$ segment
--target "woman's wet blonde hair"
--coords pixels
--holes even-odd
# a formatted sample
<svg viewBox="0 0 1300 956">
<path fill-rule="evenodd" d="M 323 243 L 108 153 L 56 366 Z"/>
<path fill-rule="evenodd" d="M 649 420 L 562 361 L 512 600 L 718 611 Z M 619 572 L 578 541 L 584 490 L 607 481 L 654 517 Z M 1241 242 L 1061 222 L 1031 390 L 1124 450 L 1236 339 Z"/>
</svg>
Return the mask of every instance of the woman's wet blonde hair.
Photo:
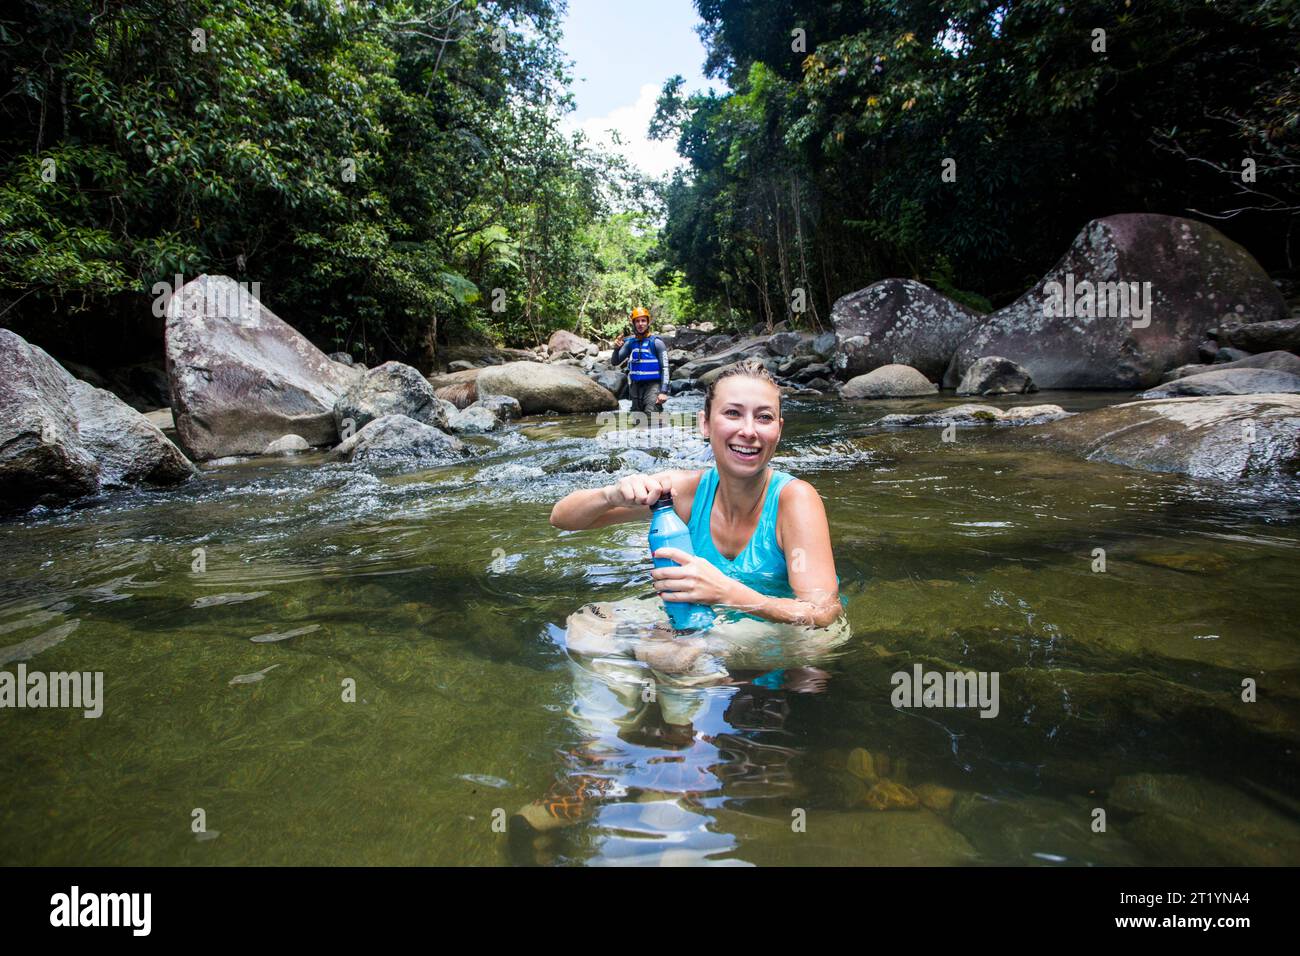
<svg viewBox="0 0 1300 956">
<path fill-rule="evenodd" d="M 704 405 L 705 421 L 709 419 L 711 412 L 711 408 L 717 387 L 725 379 L 737 376 L 744 376 L 758 379 L 769 383 L 776 387 L 778 392 L 778 405 L 777 414 L 780 418 L 781 395 L 779 383 L 762 362 L 756 358 L 749 358 L 727 367 L 719 374 L 707 388 Z"/>
</svg>

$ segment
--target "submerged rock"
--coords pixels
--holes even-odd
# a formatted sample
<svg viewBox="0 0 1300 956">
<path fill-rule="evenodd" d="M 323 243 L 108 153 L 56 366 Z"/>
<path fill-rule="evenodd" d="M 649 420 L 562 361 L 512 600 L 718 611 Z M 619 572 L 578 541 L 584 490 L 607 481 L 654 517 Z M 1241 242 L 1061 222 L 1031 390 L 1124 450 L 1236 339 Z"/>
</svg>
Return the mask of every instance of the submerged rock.
<svg viewBox="0 0 1300 956">
<path fill-rule="evenodd" d="M 380 462 L 407 459 L 449 459 L 461 456 L 465 451 L 463 442 L 433 426 L 419 422 L 402 415 L 387 415 L 372 421 L 355 434 L 337 446 L 331 453 L 332 459 L 353 462 Z"/>
<path fill-rule="evenodd" d="M 1167 369 L 1196 361 L 1202 334 L 1229 316 L 1253 323 L 1284 318 L 1285 306 L 1281 294 L 1249 252 L 1211 226 L 1188 219 L 1143 213 L 1111 216 L 1088 223 L 1053 270 L 1015 302 L 984 319 L 957 347 L 944 379 L 945 387 L 955 387 L 968 367 L 982 355 L 1003 355 L 1026 368 L 1040 389 L 1087 388 L 1143 388 L 1155 385 Z M 1135 309 L 1130 295 L 1135 284 L 1139 295 Z"/>
<path fill-rule="evenodd" d="M 1231 482 L 1249 481 L 1262 487 L 1283 479 L 1294 479 L 1300 469 L 1300 396 L 1285 394 L 1159 399 L 1133 402 L 1084 412 L 1034 429 L 1032 439 L 1077 453 L 1090 460 L 1105 461 L 1151 471 L 1180 473 L 1199 478 L 1210 478 Z"/>
<path fill-rule="evenodd" d="M 356 372 L 332 360 L 228 277 L 203 275 L 186 284 L 168 303 L 165 336 L 168 373 L 179 441 L 192 457 L 202 460 L 245 454 L 259 454 L 269 442 L 287 433 L 301 434 L 312 445 L 332 445 L 338 438 L 333 411 L 335 400 L 353 382 Z"/>
<path fill-rule="evenodd" d="M 883 365 L 899 364 L 913 367 L 932 380 L 941 379 L 957 346 L 982 320 L 982 315 L 913 280 L 893 278 L 884 280 L 838 299 L 832 308 L 831 319 L 836 338 L 835 365 L 842 379 L 850 379 Z"/>
<path fill-rule="evenodd" d="M 939 388 L 916 369 L 906 365 L 890 364 L 851 379 L 842 387 L 841 396 L 846 399 L 892 398 L 925 396 L 937 393 Z"/>
<path fill-rule="evenodd" d="M 1300 825 L 1235 788 L 1210 780 L 1175 774 L 1141 773 L 1117 778 L 1109 792 L 1106 805 L 1124 813 L 1138 814 L 1137 820 L 1124 824 L 1125 835 L 1160 863 L 1183 865 L 1288 865 L 1300 857 Z"/>
<path fill-rule="evenodd" d="M 882 417 L 880 421 L 881 426 L 900 427 L 945 427 L 949 424 L 973 425 L 980 424 L 1003 424 L 1026 425 L 1039 424 L 1064 418 L 1070 414 L 1059 406 L 1051 404 L 1012 407 L 1003 409 L 988 404 L 966 403 L 936 411 L 914 414 L 893 414 Z"/>
<path fill-rule="evenodd" d="M 1268 369 L 1240 368 L 1213 370 L 1179 378 L 1138 394 L 1135 398 L 1150 399 L 1185 396 L 1238 395 L 1268 393 L 1300 393 L 1300 376 L 1287 372 Z"/>
</svg>

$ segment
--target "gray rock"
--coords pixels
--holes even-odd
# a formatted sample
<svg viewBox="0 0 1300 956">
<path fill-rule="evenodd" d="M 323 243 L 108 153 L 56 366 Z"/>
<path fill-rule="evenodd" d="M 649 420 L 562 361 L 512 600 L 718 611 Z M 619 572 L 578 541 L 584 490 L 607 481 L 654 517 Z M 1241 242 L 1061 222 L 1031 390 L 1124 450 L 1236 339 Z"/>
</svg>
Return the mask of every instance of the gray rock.
<svg viewBox="0 0 1300 956">
<path fill-rule="evenodd" d="M 842 397 L 850 399 L 914 397 L 938 393 L 938 387 L 916 369 L 903 364 L 888 364 L 865 374 L 854 377 L 845 384 L 841 392 Z"/>
<path fill-rule="evenodd" d="M 447 426 L 447 410 L 428 380 L 415 368 L 398 362 L 387 362 L 363 373 L 337 400 L 333 410 L 335 422 L 340 434 L 344 432 L 346 420 L 351 419 L 354 433 L 370 422 L 387 415 L 399 415 L 440 428 Z"/>
<path fill-rule="evenodd" d="M 1230 482 L 1248 482 L 1264 491 L 1294 495 L 1294 478 L 1300 470 L 1300 396 L 1283 394 L 1143 400 L 1091 410 L 1030 430 L 1034 441 L 1077 454 L 1094 461 L 1104 461 L 1157 472 L 1172 472 Z"/>
<path fill-rule="evenodd" d="M 667 356 L 670 368 L 674 368 L 689 361 L 694 357 L 692 353 L 684 349 L 678 348 L 674 348 L 667 351 Z"/>
<path fill-rule="evenodd" d="M 1220 325 L 1217 337 L 1220 344 L 1253 353 L 1282 350 L 1300 353 L 1300 318 L 1280 318 L 1253 322 L 1231 322 Z"/>
<path fill-rule="evenodd" d="M 499 421 L 504 422 L 518 418 L 522 415 L 522 410 L 518 401 L 513 397 L 506 395 L 487 395 L 478 399 L 474 404 L 488 409 Z"/>
<path fill-rule="evenodd" d="M 1178 367 L 1165 374 L 1162 382 L 1167 382 L 1172 380 L 1213 370 L 1220 370 L 1236 368 L 1251 368 L 1270 369 L 1300 375 L 1300 356 L 1284 351 L 1270 351 L 1249 356 L 1234 362 L 1218 364 L 1191 364 Z"/>
<path fill-rule="evenodd" d="M 0 329 L 0 505 L 7 508 L 60 503 L 98 491 L 99 466 L 77 435 L 75 413 L 67 390 L 74 378 L 48 355 L 9 330 Z"/>
<path fill-rule="evenodd" d="M 837 342 L 834 364 L 841 379 L 850 379 L 883 365 L 900 364 L 914 367 L 933 381 L 941 378 L 957 346 L 983 320 L 981 315 L 920 283 L 909 279 L 887 279 L 836 300 L 831 315 Z"/>
<path fill-rule="evenodd" d="M 717 334 L 706 339 L 703 344 L 703 350 L 707 353 L 714 353 L 731 345 L 734 340 L 733 336 L 725 334 Z"/>
<path fill-rule="evenodd" d="M 445 460 L 454 459 L 464 454 L 464 445 L 456 438 L 435 427 L 399 414 L 391 414 L 375 419 L 331 451 L 332 459 L 353 462 L 382 462 L 407 459 L 416 460 Z"/>
<path fill-rule="evenodd" d="M 574 333 L 564 330 L 557 330 L 551 334 L 547 344 L 551 352 L 565 352 L 578 357 L 585 355 L 595 356 L 599 347 L 594 343 Z"/>
<path fill-rule="evenodd" d="M 802 348 L 806 348 L 813 338 L 810 334 L 787 331 L 783 331 L 773 335 L 767 340 L 766 347 L 773 356 L 787 357 L 793 355 Z"/>
<path fill-rule="evenodd" d="M 1008 359 L 998 356 L 985 356 L 971 364 L 956 391 L 958 395 L 987 395 L 1031 393 L 1037 390 L 1027 370 Z"/>
<path fill-rule="evenodd" d="M 354 374 L 327 356 L 250 295 L 240 301 L 236 282 L 228 277 L 203 275 L 186 284 L 168 303 L 165 335 L 168 374 L 177 433 L 183 447 L 197 460 L 260 452 L 269 442 L 286 433 L 297 433 L 313 444 L 331 444 L 338 439 L 333 410 L 335 400 L 353 382 Z"/>
<path fill-rule="evenodd" d="M 143 483 L 166 486 L 183 482 L 196 473 L 196 469 L 180 450 L 150 421 L 111 392 L 73 379 L 68 388 L 77 424 L 78 436 L 86 449 L 99 465 L 99 482 L 102 487 L 120 487 Z"/>
<path fill-rule="evenodd" d="M 456 360 L 448 364 L 448 371 L 451 372 L 463 371 L 473 369 L 480 367 L 469 361 L 465 360 Z"/>
<path fill-rule="evenodd" d="M 831 359 L 835 352 L 837 340 L 834 331 L 829 331 L 816 336 L 811 343 L 811 349 L 814 354 L 824 361 Z"/>
<path fill-rule="evenodd" d="M 794 380 L 799 383 L 806 383 L 810 382 L 814 379 L 821 378 L 828 379 L 832 377 L 832 369 L 826 364 L 817 362 L 807 365 L 796 372 L 793 376 Z"/>
<path fill-rule="evenodd" d="M 447 427 L 452 431 L 458 433 L 484 433 L 492 431 L 500 424 L 500 420 L 493 413 L 490 409 L 476 403 L 463 410 L 454 410 L 448 419 Z"/>
<path fill-rule="evenodd" d="M 354 360 L 350 353 L 344 352 L 328 353 L 328 359 L 350 367 L 354 365 Z"/>
<path fill-rule="evenodd" d="M 617 399 L 610 391 L 588 378 L 579 370 L 565 366 L 535 362 L 512 362 L 480 370 L 476 382 L 478 396 L 507 395 L 517 399 L 524 414 L 534 414 L 546 411 L 567 413 L 603 411 L 617 409 Z"/>
<path fill-rule="evenodd" d="M 965 403 L 936 411 L 916 414 L 892 414 L 881 417 L 879 425 L 893 427 L 945 427 L 949 424 L 966 425 L 1000 424 L 1021 425 L 1040 424 L 1064 418 L 1070 414 L 1059 406 L 1051 404 L 1012 407 L 1003 409 L 988 404 Z"/>
<path fill-rule="evenodd" d="M 1249 368 L 1218 369 L 1179 378 L 1134 396 L 1139 399 L 1151 399 L 1184 396 L 1236 395 L 1267 393 L 1300 393 L 1300 376 L 1287 372 L 1269 369 Z"/>
<path fill-rule="evenodd" d="M 263 455 L 286 455 L 298 453 L 310 450 L 310 445 L 300 436 L 293 434 L 286 434 L 267 445 L 263 451 Z"/>
<path fill-rule="evenodd" d="M 143 482 L 165 485 L 185 480 L 194 472 L 192 465 L 155 425 L 110 392 L 79 381 L 39 347 L 33 346 L 12 331 L 0 329 L 0 508 L 26 508 L 36 504 L 60 504 L 105 488 Z"/>
<path fill-rule="evenodd" d="M 1250 315 L 1261 320 L 1284 318 L 1285 306 L 1280 293 L 1248 251 L 1209 225 L 1188 219 L 1143 213 L 1111 216 L 1088 223 L 1053 269 L 1017 301 L 985 318 L 958 346 L 943 380 L 946 387 L 955 387 L 969 365 L 982 355 L 1002 355 L 1027 368 L 1039 388 L 1143 388 L 1155 385 L 1167 369 L 1194 361 L 1203 333 L 1229 315 Z M 1135 281 L 1149 313 L 1122 315 L 1120 292 L 1130 290 Z M 1077 307 L 1091 289 L 1098 312 L 1104 304 L 1107 316 L 1079 315 Z M 1055 306 L 1067 296 L 1055 293 L 1072 289 L 1076 315 L 1057 315 Z"/>
<path fill-rule="evenodd" d="M 623 397 L 627 384 L 627 378 L 625 374 L 617 369 L 607 369 L 596 373 L 594 380 L 617 398 Z"/>
<path fill-rule="evenodd" d="M 1218 365 L 1237 362 L 1248 358 L 1250 353 L 1240 349 L 1225 346 L 1218 349 L 1213 356 L 1212 363 Z"/>
</svg>

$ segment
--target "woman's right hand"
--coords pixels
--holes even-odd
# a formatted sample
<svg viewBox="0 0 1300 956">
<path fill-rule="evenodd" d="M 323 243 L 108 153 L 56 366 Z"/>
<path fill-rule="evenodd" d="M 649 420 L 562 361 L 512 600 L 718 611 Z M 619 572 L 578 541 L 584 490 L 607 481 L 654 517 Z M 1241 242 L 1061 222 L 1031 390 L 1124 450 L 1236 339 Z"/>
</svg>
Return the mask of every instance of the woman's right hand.
<svg viewBox="0 0 1300 956">
<path fill-rule="evenodd" d="M 657 501 L 661 494 L 672 490 L 667 475 L 654 476 L 642 474 L 635 474 L 621 479 L 617 482 L 604 488 L 606 500 L 611 507 L 650 507 Z"/>
</svg>

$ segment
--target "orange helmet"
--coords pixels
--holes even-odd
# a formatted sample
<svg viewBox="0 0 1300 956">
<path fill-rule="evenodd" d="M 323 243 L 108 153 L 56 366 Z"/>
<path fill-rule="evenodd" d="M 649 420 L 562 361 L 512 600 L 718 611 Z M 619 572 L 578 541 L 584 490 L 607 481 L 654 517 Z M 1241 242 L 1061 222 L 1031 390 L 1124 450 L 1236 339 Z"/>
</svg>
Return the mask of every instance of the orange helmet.
<svg viewBox="0 0 1300 956">
<path fill-rule="evenodd" d="M 643 307 L 637 307 L 632 310 L 631 319 L 634 320 L 639 317 L 644 317 L 649 318 L 650 314 L 649 310 Z"/>
</svg>

